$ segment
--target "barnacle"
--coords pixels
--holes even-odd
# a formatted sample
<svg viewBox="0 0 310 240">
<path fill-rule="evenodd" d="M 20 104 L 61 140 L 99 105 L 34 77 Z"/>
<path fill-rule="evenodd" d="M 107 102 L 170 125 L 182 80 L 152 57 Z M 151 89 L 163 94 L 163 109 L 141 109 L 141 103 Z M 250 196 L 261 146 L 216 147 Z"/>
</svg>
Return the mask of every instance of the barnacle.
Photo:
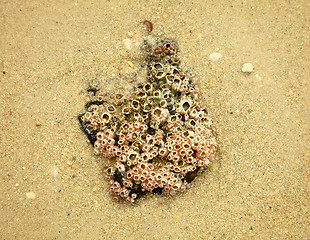
<svg viewBox="0 0 310 240">
<path fill-rule="evenodd" d="M 171 195 L 184 191 L 197 175 L 199 171 L 211 163 L 216 151 L 216 142 L 214 134 L 214 127 L 205 107 L 200 105 L 197 101 L 194 94 L 196 88 L 190 76 L 180 67 L 181 61 L 177 55 L 178 49 L 176 42 L 169 39 L 158 38 L 156 42 L 147 53 L 146 60 L 147 78 L 145 83 L 138 85 L 131 98 L 125 98 L 120 94 L 113 94 L 109 99 L 104 91 L 91 91 L 92 98 L 86 105 L 86 112 L 80 115 L 79 119 L 85 132 L 94 146 L 95 152 L 111 160 L 112 165 L 105 170 L 111 182 L 111 191 L 116 198 L 132 202 L 148 192 Z"/>
</svg>

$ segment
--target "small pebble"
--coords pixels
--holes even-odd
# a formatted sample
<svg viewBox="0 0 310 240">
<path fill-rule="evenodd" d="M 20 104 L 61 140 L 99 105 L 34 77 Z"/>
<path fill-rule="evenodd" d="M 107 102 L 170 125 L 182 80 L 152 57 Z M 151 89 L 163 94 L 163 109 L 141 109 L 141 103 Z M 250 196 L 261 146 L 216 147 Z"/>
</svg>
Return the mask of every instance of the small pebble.
<svg viewBox="0 0 310 240">
<path fill-rule="evenodd" d="M 26 194 L 26 198 L 31 199 L 35 199 L 36 195 L 34 192 L 27 192 Z"/>
<path fill-rule="evenodd" d="M 129 32 L 127 32 L 126 35 L 128 38 L 132 38 L 133 37 L 133 33 Z"/>
<path fill-rule="evenodd" d="M 219 159 L 218 159 L 212 163 L 209 168 L 210 171 L 213 172 L 218 172 L 221 167 L 221 164 Z"/>
<path fill-rule="evenodd" d="M 37 124 L 36 122 L 36 126 L 41 126 L 42 125 L 39 121 Z"/>
<path fill-rule="evenodd" d="M 134 68 L 134 66 L 132 62 L 130 61 L 126 61 L 128 65 L 132 68 Z"/>
<path fill-rule="evenodd" d="M 250 63 L 244 63 L 242 67 L 242 72 L 247 73 L 249 73 L 253 72 L 254 68 L 252 64 Z"/>
<path fill-rule="evenodd" d="M 221 57 L 222 59 L 222 54 L 220 53 L 214 52 L 209 55 L 209 59 L 212 61 L 218 61 Z"/>
<path fill-rule="evenodd" d="M 50 170 L 51 171 L 51 175 L 54 177 L 57 177 L 59 173 L 59 169 L 57 167 L 53 166 Z"/>
<path fill-rule="evenodd" d="M 126 50 L 130 51 L 132 48 L 132 43 L 131 39 L 127 39 L 129 38 L 123 40 L 124 47 L 125 45 Z"/>
</svg>

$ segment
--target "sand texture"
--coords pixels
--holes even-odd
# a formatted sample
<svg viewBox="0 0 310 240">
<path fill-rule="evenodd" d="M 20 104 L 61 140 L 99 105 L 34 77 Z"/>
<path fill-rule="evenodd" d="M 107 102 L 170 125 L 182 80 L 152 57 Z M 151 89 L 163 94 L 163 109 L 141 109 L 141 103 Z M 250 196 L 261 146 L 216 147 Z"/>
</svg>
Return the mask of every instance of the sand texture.
<svg viewBox="0 0 310 240">
<path fill-rule="evenodd" d="M 0 239 L 226 239 L 310 239 L 309 152 L 310 141 L 309 86 L 309 15 L 310 9 L 308 1 L 133 1 L 1 1 L 0 68 L 0 166 Z M 213 165 L 194 180 L 193 186 L 185 192 L 174 197 L 167 198 L 157 195 L 149 195 L 134 205 L 118 203 L 112 200 L 107 179 L 103 173 L 105 162 L 101 157 L 94 155 L 93 148 L 80 126 L 77 117 L 84 109 L 89 85 L 98 85 L 108 90 L 129 92 L 135 84 L 127 77 L 133 70 L 126 61 L 137 67 L 140 60 L 138 55 L 128 54 L 122 41 L 139 28 L 139 19 L 148 19 L 154 23 L 154 31 L 150 34 L 172 37 L 178 40 L 184 66 L 195 74 L 200 90 L 200 99 L 208 108 L 217 130 L 218 151 Z M 216 61 L 209 60 L 209 55 L 215 52 L 223 56 Z M 253 71 L 247 72 L 252 66 L 244 63 L 252 63 Z"/>
</svg>

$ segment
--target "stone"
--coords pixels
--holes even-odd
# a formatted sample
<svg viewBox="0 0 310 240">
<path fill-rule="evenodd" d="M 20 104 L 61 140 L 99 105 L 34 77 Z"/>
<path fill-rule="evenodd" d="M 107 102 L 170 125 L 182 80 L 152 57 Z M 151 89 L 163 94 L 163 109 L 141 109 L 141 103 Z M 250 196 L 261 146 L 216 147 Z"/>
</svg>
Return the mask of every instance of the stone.
<svg viewBox="0 0 310 240">
<path fill-rule="evenodd" d="M 26 194 L 26 198 L 31 199 L 35 199 L 36 195 L 34 192 L 27 192 Z"/>
<path fill-rule="evenodd" d="M 221 57 L 222 59 L 222 54 L 217 52 L 214 52 L 209 55 L 209 59 L 212 61 L 218 61 Z"/>
<path fill-rule="evenodd" d="M 252 64 L 250 63 L 244 63 L 242 67 L 242 72 L 247 73 L 249 73 L 253 72 L 254 68 Z"/>
<path fill-rule="evenodd" d="M 125 39 L 124 38 L 123 42 L 125 49 L 129 51 L 132 49 L 132 43 L 131 39 L 127 39 L 129 38 Z"/>
</svg>

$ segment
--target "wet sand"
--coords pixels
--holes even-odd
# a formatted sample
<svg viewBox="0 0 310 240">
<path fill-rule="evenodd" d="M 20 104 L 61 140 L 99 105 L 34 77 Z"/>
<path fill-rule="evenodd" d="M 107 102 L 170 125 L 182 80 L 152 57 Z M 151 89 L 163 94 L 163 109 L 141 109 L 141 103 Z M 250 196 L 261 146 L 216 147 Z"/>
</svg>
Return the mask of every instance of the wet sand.
<svg viewBox="0 0 310 240">
<path fill-rule="evenodd" d="M 1 27 L 0 118 L 1 126 L 0 235 L 1 239 L 305 239 L 310 237 L 309 211 L 310 207 L 309 185 L 309 118 L 309 4 L 305 1 L 288 2 L 280 1 L 266 1 L 260 4 L 255 1 L 208 2 L 202 1 L 130 1 L 121 4 L 116 1 L 73 1 L 69 3 L 44 1 L 30 1 L 23 3 L 16 1 L 9 1 L 1 4 Z M 136 30 L 140 19 L 149 19 L 155 24 L 153 34 L 178 38 L 183 64 L 194 73 L 200 88 L 200 98 L 208 108 L 217 130 L 218 151 L 216 159 L 212 167 L 196 178 L 192 187 L 186 192 L 170 198 L 150 194 L 133 206 L 114 202 L 110 194 L 108 182 L 103 174 L 104 159 L 94 155 L 92 146 L 80 127 L 77 117 L 83 111 L 89 84 L 96 82 L 107 89 L 122 89 L 126 91 L 131 84 L 116 80 L 121 65 L 127 72 L 126 61 L 140 61 L 127 53 L 122 43 L 127 32 Z M 254 65 L 253 73 L 242 73 L 242 65 L 248 62 Z M 214 63 L 208 59 L 211 52 L 220 52 L 223 57 Z"/>
</svg>

